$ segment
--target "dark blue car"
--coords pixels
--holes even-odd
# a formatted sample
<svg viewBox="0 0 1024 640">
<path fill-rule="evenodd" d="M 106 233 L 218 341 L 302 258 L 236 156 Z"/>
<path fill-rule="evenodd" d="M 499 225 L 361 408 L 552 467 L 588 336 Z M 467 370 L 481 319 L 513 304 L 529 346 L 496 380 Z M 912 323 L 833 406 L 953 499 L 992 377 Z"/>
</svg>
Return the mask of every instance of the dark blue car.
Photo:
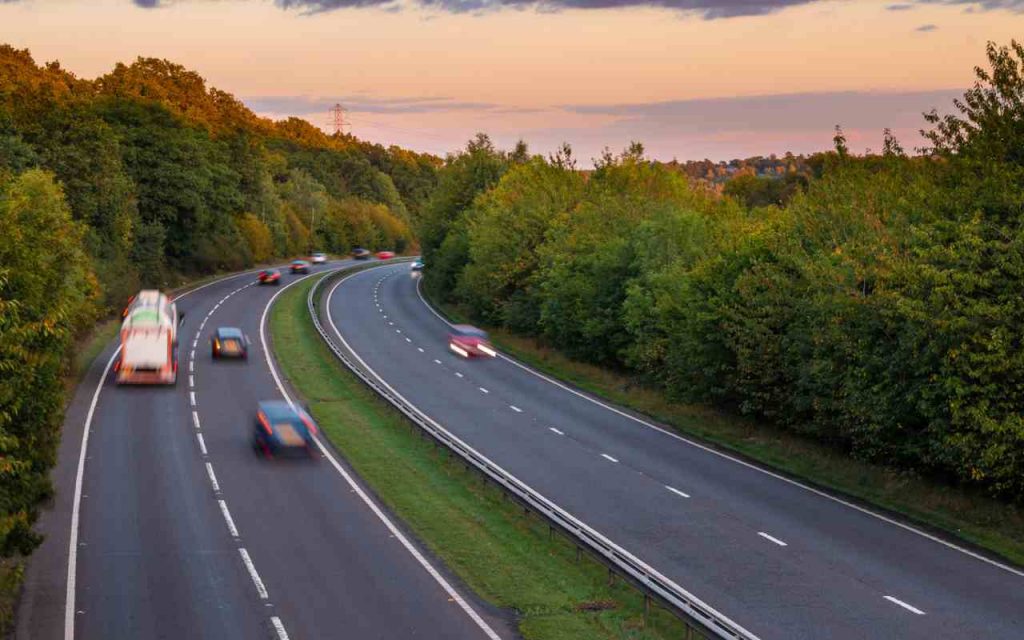
<svg viewBox="0 0 1024 640">
<path fill-rule="evenodd" d="M 211 354 L 214 359 L 227 358 L 236 358 L 247 359 L 247 351 L 248 341 L 245 337 L 240 329 L 233 327 L 219 327 L 211 337 Z"/>
<path fill-rule="evenodd" d="M 283 455 L 297 455 L 314 457 L 316 445 L 314 438 L 317 432 L 317 428 L 311 417 L 304 411 L 294 408 L 284 401 L 263 401 L 258 404 L 253 445 L 256 451 L 268 457 Z"/>
</svg>

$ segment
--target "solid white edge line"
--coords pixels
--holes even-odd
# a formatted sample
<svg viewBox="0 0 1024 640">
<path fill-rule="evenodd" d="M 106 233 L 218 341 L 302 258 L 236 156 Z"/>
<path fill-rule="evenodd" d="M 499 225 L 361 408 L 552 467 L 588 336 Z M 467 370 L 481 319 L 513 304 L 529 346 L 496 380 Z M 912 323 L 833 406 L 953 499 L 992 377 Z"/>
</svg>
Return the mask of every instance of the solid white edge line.
<svg viewBox="0 0 1024 640">
<path fill-rule="evenodd" d="M 758 535 L 782 547 L 788 546 L 787 543 L 779 539 L 764 532 L 758 531 Z"/>
<path fill-rule="evenodd" d="M 218 482 L 211 462 L 206 462 L 205 465 L 210 482 L 214 491 L 214 492 L 220 493 L 220 487 Z"/>
<path fill-rule="evenodd" d="M 320 451 L 335 469 L 392 534 L 442 588 L 448 595 L 484 633 L 491 640 L 502 640 L 499 636 L 473 608 L 432 565 L 395 525 L 391 520 L 341 465 L 327 446 L 326 447 L 318 436 L 315 440 Z M 288 287 L 285 287 L 276 293 L 267 303 L 261 316 L 260 325 L 260 338 L 266 360 L 279 391 L 291 407 L 294 403 L 281 381 L 266 345 L 266 317 L 276 297 Z M 330 294 L 328 294 L 328 309 L 330 301 Z M 328 310 L 328 319 L 330 320 L 330 314 Z"/>
<path fill-rule="evenodd" d="M 665 485 L 665 488 L 671 492 L 685 498 L 689 498 L 692 497 L 688 494 L 668 485 Z"/>
<path fill-rule="evenodd" d="M 614 463 L 619 463 L 618 459 L 615 458 L 605 453 L 601 453 L 600 455 L 604 458 Z"/>
<path fill-rule="evenodd" d="M 225 500 L 219 498 L 218 503 L 228 529 L 232 537 L 238 538 L 239 536 L 238 530 L 229 511 Z"/>
<path fill-rule="evenodd" d="M 498 357 L 523 370 L 581 398 L 646 427 L 714 455 L 776 479 L 885 522 L 978 560 L 1018 576 L 1024 577 L 1024 570 L 1019 570 L 931 534 L 907 524 L 825 492 L 712 448 L 646 421 L 571 388 L 560 382 L 506 355 L 499 353 Z M 452 324 L 431 306 L 422 295 L 421 288 L 422 281 L 418 280 L 416 286 L 417 295 L 428 310 L 450 327 Z"/>
<path fill-rule="evenodd" d="M 268 599 L 269 595 L 265 586 L 257 571 L 251 558 L 245 548 L 239 548 L 239 552 L 241 556 L 243 563 L 248 571 L 252 580 L 256 587 L 259 597 L 264 600 Z"/>
<path fill-rule="evenodd" d="M 917 615 L 927 615 L 924 611 L 917 608 L 890 595 L 885 595 L 883 598 Z"/>
<path fill-rule="evenodd" d="M 202 433 L 197 432 L 196 436 L 202 455 L 206 456 L 208 453 L 203 435 Z"/>
<path fill-rule="evenodd" d="M 273 615 L 270 619 L 271 623 L 275 630 L 277 634 L 279 640 L 289 640 L 289 637 L 286 631 L 284 626 L 279 617 Z"/>
<path fill-rule="evenodd" d="M 76 594 L 77 552 L 80 517 L 80 506 L 89 431 L 100 394 L 115 358 L 122 348 L 118 345 L 105 367 L 95 390 L 85 421 L 76 477 L 70 526 L 68 563 L 65 602 L 65 627 L 64 636 L 65 640 L 74 640 L 74 621 Z M 256 273 L 259 270 L 251 270 L 212 281 L 188 290 L 172 298 L 176 301 L 205 288 L 233 279 Z"/>
<path fill-rule="evenodd" d="M 86 454 L 91 424 L 101 391 L 114 361 L 121 351 L 120 344 L 112 354 L 104 368 L 102 375 L 93 395 L 84 425 L 74 489 L 70 531 L 65 608 L 65 623 L 64 636 L 65 640 L 72 640 L 74 636 L 74 619 L 77 554 L 80 514 L 80 509 Z"/>
</svg>

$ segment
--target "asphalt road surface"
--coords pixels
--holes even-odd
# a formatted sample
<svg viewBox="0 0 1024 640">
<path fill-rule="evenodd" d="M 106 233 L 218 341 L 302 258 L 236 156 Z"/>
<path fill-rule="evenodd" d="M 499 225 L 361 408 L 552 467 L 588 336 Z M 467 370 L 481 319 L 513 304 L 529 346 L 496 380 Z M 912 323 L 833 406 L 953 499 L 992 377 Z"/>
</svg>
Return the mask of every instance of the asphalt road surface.
<svg viewBox="0 0 1024 640">
<path fill-rule="evenodd" d="M 383 266 L 348 277 L 330 291 L 329 324 L 370 369 L 424 413 L 526 483 L 762 639 L 1024 638 L 1024 573 L 993 562 L 915 530 L 712 451 L 553 382 L 504 357 L 465 360 L 448 349 L 446 323 L 418 296 L 417 277 L 405 266 Z"/>
<path fill-rule="evenodd" d="M 512 636 L 502 616 L 476 601 L 379 506 L 328 447 L 322 447 L 315 460 L 269 461 L 256 456 L 250 443 L 257 401 L 283 397 L 264 351 L 260 322 L 273 295 L 302 276 L 283 275 L 281 287 L 256 286 L 253 273 L 223 279 L 178 298 L 178 308 L 185 316 L 179 331 L 179 376 L 174 387 L 117 387 L 109 370 L 116 345 L 106 348 L 70 405 L 54 480 L 58 497 L 40 524 L 48 539 L 30 562 L 18 618 L 17 638 L 145 639 L 154 638 L 230 640 L 347 638 L 495 638 Z M 210 336 L 218 326 L 239 326 L 251 341 L 248 362 L 212 361 Z M 81 461 L 82 474 L 76 522 L 75 487 Z M 83 433 L 91 415 L 87 446 L 83 451 Z M 72 541 L 77 558 L 68 563 Z M 314 273 L 340 264 L 314 267 Z"/>
</svg>

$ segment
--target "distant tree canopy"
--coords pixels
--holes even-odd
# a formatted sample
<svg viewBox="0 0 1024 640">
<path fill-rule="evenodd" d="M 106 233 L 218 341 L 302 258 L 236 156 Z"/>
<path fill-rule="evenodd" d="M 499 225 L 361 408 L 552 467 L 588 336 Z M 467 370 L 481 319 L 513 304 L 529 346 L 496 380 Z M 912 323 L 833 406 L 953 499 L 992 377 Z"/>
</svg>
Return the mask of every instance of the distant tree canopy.
<svg viewBox="0 0 1024 640">
<path fill-rule="evenodd" d="M 301 119 L 273 122 L 256 116 L 230 94 L 208 87 L 200 75 L 165 60 L 141 58 L 93 81 L 78 79 L 55 63 L 37 66 L 28 52 L 1 45 L 0 50 L 0 556 L 29 552 L 39 541 L 31 529 L 39 502 L 49 494 L 48 471 L 54 460 L 63 406 L 63 376 L 72 340 L 105 311 L 120 308 L 128 295 L 143 286 L 163 287 L 183 276 L 232 269 L 316 250 L 347 253 L 355 245 L 403 251 L 416 246 L 412 231 L 436 183 L 439 159 L 395 147 L 385 148 L 346 136 L 329 136 Z"/>
<path fill-rule="evenodd" d="M 0 45 L 0 170 L 15 175 L 33 166 L 51 171 L 61 184 L 74 218 L 87 224 L 87 243 L 103 282 L 106 303 L 114 307 L 139 284 L 160 285 L 173 273 L 194 273 L 250 265 L 257 254 L 264 260 L 316 249 L 342 252 L 369 238 L 384 248 L 414 245 L 411 229 L 435 183 L 438 159 L 394 147 L 387 149 L 344 135 L 329 136 L 301 119 L 273 122 L 256 116 L 230 94 L 207 86 L 201 75 L 165 60 L 140 58 L 130 65 L 118 64 L 112 72 L 91 82 L 76 78 L 55 63 L 37 67 L 28 52 Z M 359 209 L 330 204 L 354 199 L 385 207 L 368 222 L 374 230 L 358 237 L 341 231 L 363 223 L 329 220 Z M 316 216 L 299 194 L 312 191 L 325 194 Z M 328 225 L 335 229 L 328 239 L 322 232 Z M 264 241 L 268 233 L 272 243 L 269 254 Z"/>
<path fill-rule="evenodd" d="M 1024 354 L 1021 335 L 1024 317 L 1024 49 L 1015 41 L 1010 47 L 988 46 L 989 65 L 949 116 L 926 115 L 931 150 L 909 157 L 889 131 L 884 131 L 881 155 L 855 156 L 848 151 L 842 128 L 835 128 L 835 151 L 806 158 L 772 158 L 746 164 L 653 163 L 635 145 L 619 156 L 606 153 L 590 173 L 576 172 L 570 149 L 518 163 L 481 136 L 446 161 L 421 221 L 420 235 L 427 258 L 425 289 L 489 323 L 536 336 L 576 357 L 637 373 L 677 398 L 707 402 L 761 418 L 866 459 L 974 485 L 1019 503 L 1024 495 Z"/>
</svg>

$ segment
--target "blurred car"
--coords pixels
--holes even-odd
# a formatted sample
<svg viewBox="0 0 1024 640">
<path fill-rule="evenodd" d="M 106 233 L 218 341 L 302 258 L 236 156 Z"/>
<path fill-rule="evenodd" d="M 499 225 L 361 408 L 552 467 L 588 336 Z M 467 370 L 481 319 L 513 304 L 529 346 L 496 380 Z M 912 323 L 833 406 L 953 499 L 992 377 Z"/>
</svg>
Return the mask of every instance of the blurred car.
<svg viewBox="0 0 1024 640">
<path fill-rule="evenodd" d="M 364 248 L 355 248 L 352 252 L 352 258 L 359 260 L 365 260 L 371 258 L 371 252 Z"/>
<path fill-rule="evenodd" d="M 290 270 L 292 274 L 303 273 L 309 274 L 310 263 L 306 261 L 302 260 L 293 260 L 290 266 Z"/>
<path fill-rule="evenodd" d="M 395 257 L 395 252 L 387 250 L 381 250 L 383 251 L 378 251 L 377 256 L 378 259 L 383 260 L 391 259 Z"/>
<path fill-rule="evenodd" d="M 233 327 L 218 327 L 211 337 L 211 354 L 214 359 L 229 358 L 236 358 L 247 359 L 247 353 L 248 341 L 245 337 L 240 329 Z"/>
<path fill-rule="evenodd" d="M 316 447 L 315 438 L 317 428 L 311 417 L 304 411 L 296 408 L 283 401 L 263 401 L 258 403 L 253 440 L 253 446 L 256 451 L 268 457 L 288 455 L 314 456 Z"/>
<path fill-rule="evenodd" d="M 259 284 L 279 285 L 281 274 L 277 269 L 267 269 L 258 273 L 258 280 Z"/>
<path fill-rule="evenodd" d="M 320 252 L 316 252 L 311 255 L 311 260 L 310 260 L 312 264 L 322 264 L 327 261 L 327 257 L 324 253 Z"/>
<path fill-rule="evenodd" d="M 417 260 L 412 262 L 410 266 L 410 271 L 422 271 L 424 268 L 424 262 L 421 260 Z"/>
<path fill-rule="evenodd" d="M 491 345 L 488 336 L 484 331 L 470 325 L 459 324 L 452 327 L 452 331 L 449 335 L 449 346 L 452 351 L 466 358 L 477 356 L 495 357 L 497 353 Z"/>
</svg>

